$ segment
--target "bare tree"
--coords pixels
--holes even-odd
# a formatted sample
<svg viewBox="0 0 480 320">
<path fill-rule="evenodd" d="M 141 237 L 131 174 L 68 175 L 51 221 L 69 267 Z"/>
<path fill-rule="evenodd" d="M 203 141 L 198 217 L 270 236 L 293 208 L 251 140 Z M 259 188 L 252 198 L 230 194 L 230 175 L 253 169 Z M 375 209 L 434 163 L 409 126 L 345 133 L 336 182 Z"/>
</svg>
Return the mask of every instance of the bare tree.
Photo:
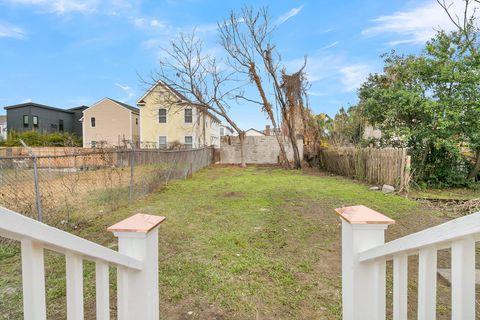
<svg viewBox="0 0 480 320">
<path fill-rule="evenodd" d="M 260 101 L 240 95 L 238 97 L 260 105 L 271 121 L 281 150 L 281 159 L 286 166 L 290 167 L 285 148 L 283 137 L 279 132 L 279 127 L 277 117 L 279 107 L 284 122 L 289 111 L 288 92 L 287 86 L 282 87 L 282 73 L 280 68 L 281 58 L 271 40 L 272 33 L 276 27 L 271 24 L 267 8 L 263 8 L 256 12 L 249 8 L 244 8 L 239 15 L 232 11 L 229 17 L 218 24 L 221 44 L 228 54 L 228 62 L 237 72 L 248 76 L 249 81 L 256 87 L 259 95 Z M 302 166 L 294 130 L 289 130 L 289 137 L 294 153 L 294 167 L 298 169 Z M 270 100 L 267 95 L 271 90 L 274 97 Z M 298 72 L 302 73 L 303 68 Z M 266 79 L 262 78 L 264 74 Z"/>
<path fill-rule="evenodd" d="M 222 118 L 238 133 L 241 147 L 241 163 L 242 167 L 246 167 L 245 156 L 245 148 L 244 143 L 245 137 L 245 133 L 232 118 L 229 113 L 230 109 L 230 101 L 232 101 L 233 93 L 239 90 L 240 85 L 236 79 L 234 73 L 221 67 L 223 62 L 214 57 L 205 53 L 203 47 L 203 41 L 195 36 L 195 30 L 190 34 L 180 33 L 177 38 L 171 41 L 169 47 L 163 48 L 164 58 L 160 59 L 160 66 L 158 70 L 152 74 L 152 79 L 155 83 L 160 80 L 175 90 L 189 98 L 193 102 L 187 102 L 176 99 L 168 102 L 170 106 L 192 105 L 199 109 L 202 113 L 210 112 Z"/>
</svg>

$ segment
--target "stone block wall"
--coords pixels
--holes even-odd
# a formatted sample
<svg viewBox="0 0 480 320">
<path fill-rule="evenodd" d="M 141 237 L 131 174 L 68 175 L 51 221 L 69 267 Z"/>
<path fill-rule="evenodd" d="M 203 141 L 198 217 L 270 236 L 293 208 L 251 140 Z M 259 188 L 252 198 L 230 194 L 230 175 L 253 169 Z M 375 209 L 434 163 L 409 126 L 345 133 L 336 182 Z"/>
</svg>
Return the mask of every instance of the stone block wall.
<svg viewBox="0 0 480 320">
<path fill-rule="evenodd" d="M 247 136 L 245 139 L 245 156 L 247 164 L 277 164 L 280 151 L 279 145 L 275 136 Z M 240 150 L 240 142 L 238 136 L 225 136 L 221 138 L 220 153 L 220 163 L 225 164 L 237 164 L 241 163 Z M 287 138 L 284 137 L 286 151 L 289 160 L 293 161 L 293 150 Z M 297 143 L 301 157 L 303 157 L 303 140 L 298 138 Z"/>
</svg>

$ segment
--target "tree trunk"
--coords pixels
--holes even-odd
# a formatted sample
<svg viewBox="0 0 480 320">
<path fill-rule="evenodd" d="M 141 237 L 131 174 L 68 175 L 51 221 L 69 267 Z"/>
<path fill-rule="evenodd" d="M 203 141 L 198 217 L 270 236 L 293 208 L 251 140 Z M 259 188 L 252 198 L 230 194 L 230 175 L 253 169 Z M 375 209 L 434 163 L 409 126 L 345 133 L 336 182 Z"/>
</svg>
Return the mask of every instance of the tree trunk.
<svg viewBox="0 0 480 320">
<path fill-rule="evenodd" d="M 266 112 L 271 121 L 275 135 L 279 144 L 281 156 L 284 159 L 281 159 L 281 163 L 285 165 L 290 170 L 290 165 L 285 148 L 283 142 L 277 132 L 278 130 L 271 104 L 270 103 L 267 98 L 265 92 L 263 88 L 262 83 L 255 67 L 255 64 L 252 62 L 250 65 L 250 73 L 251 77 L 257 88 L 263 103 L 263 111 Z"/>
<path fill-rule="evenodd" d="M 291 168 L 285 148 L 281 135 L 280 135 L 276 132 L 278 131 L 275 125 L 274 124 L 275 135 L 280 148 L 280 155 L 282 159 L 281 158 L 281 163 L 283 164 L 289 169 Z"/>
<path fill-rule="evenodd" d="M 469 173 L 468 178 L 471 179 L 475 179 L 477 176 L 480 170 L 480 147 L 478 147 L 476 151 L 476 158 L 474 167 L 473 167 Z"/>
<path fill-rule="evenodd" d="M 294 168 L 296 169 L 300 169 L 301 167 L 301 161 L 303 157 L 300 156 L 296 138 L 295 133 L 290 133 L 290 140 L 292 144 L 292 146 L 294 157 Z"/>
<path fill-rule="evenodd" d="M 241 167 L 246 167 L 245 152 L 245 132 L 243 131 L 241 132 L 239 132 L 240 150 L 241 162 Z"/>
</svg>

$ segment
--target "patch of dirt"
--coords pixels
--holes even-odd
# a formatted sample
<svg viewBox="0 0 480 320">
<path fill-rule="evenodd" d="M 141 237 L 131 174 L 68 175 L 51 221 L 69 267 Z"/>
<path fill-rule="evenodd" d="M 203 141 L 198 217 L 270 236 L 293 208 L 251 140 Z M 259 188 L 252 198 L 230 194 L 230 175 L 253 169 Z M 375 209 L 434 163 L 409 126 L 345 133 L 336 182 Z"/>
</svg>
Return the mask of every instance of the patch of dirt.
<svg viewBox="0 0 480 320">
<path fill-rule="evenodd" d="M 317 167 L 310 167 L 306 165 L 305 165 L 303 166 L 302 167 L 301 172 L 306 175 L 321 176 L 334 176 L 336 175 L 322 170 Z"/>
<path fill-rule="evenodd" d="M 243 192 L 226 192 L 222 194 L 223 197 L 228 198 L 243 198 L 245 196 Z"/>
<path fill-rule="evenodd" d="M 202 319 L 217 320 L 226 320 L 227 318 L 221 308 L 213 305 L 203 304 L 198 302 L 193 299 L 183 299 L 180 305 L 176 305 L 172 308 L 170 303 L 163 306 L 161 301 L 160 314 L 162 319 L 179 320 L 198 320 Z"/>
<path fill-rule="evenodd" d="M 474 199 L 438 199 L 416 198 L 411 198 L 421 203 L 430 208 L 439 209 L 449 213 L 454 217 L 470 214 L 476 212 L 480 211 L 480 198 Z"/>
</svg>

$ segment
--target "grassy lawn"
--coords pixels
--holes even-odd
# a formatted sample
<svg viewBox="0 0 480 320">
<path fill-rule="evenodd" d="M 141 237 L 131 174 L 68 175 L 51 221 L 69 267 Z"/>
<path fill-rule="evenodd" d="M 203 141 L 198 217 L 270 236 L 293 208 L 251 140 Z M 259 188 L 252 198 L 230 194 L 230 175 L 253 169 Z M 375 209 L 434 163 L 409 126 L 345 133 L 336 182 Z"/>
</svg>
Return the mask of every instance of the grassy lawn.
<svg viewBox="0 0 480 320">
<path fill-rule="evenodd" d="M 85 222 L 75 234 L 116 249 L 116 239 L 104 229 L 108 226 L 136 212 L 167 216 L 167 221 L 160 227 L 160 294 L 162 319 L 339 319 L 341 314 L 341 260 L 340 223 L 333 210 L 337 207 L 363 204 L 398 220 L 387 232 L 387 241 L 443 222 L 442 214 L 423 207 L 418 203 L 399 196 L 369 191 L 368 186 L 339 177 L 312 175 L 272 168 L 260 168 L 212 167 L 196 173 L 192 179 L 172 182 L 164 189 L 107 215 L 84 217 Z M 2 244 L 0 248 L 0 317 L 7 319 L 21 318 L 20 265 L 18 259 L 18 248 Z M 49 319 L 65 319 L 61 306 L 65 303 L 64 258 L 51 254 L 46 258 Z M 94 314 L 94 266 L 86 263 L 85 270 L 86 318 Z M 449 318 L 449 309 L 440 305 L 444 301 L 440 298 L 439 319 Z M 448 258 L 439 258 L 439 265 L 448 264 Z M 415 281 L 411 281 L 411 289 L 415 300 Z M 440 296 L 446 287 L 439 282 Z"/>
</svg>

